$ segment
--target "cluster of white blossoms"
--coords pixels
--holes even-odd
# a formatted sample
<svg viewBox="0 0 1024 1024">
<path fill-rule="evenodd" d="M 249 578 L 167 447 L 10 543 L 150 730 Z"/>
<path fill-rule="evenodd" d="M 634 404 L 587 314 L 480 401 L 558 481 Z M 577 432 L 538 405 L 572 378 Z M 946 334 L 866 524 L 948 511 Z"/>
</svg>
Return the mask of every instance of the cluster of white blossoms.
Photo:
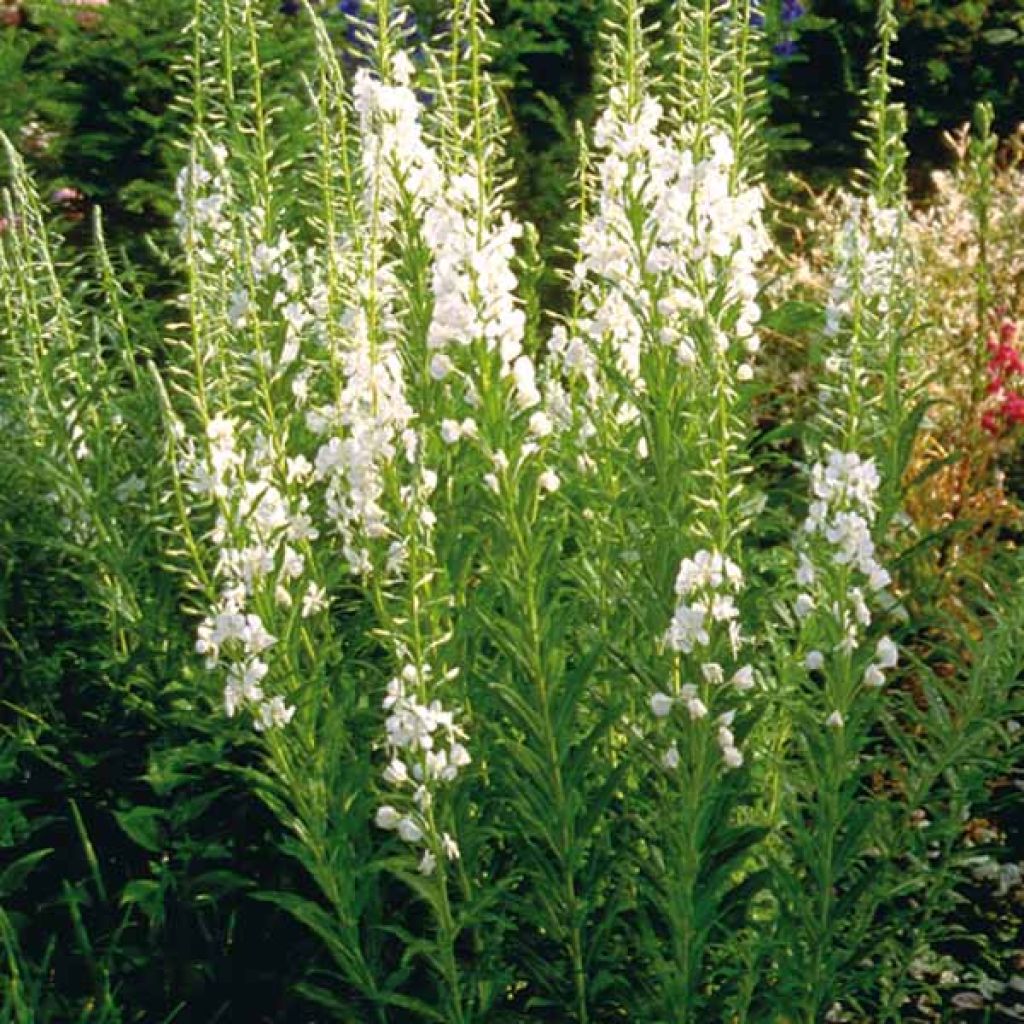
<svg viewBox="0 0 1024 1024">
<path fill-rule="evenodd" d="M 738 747 L 731 727 L 735 718 L 735 710 L 730 710 L 719 715 L 715 723 L 717 727 L 716 737 L 724 762 L 728 768 L 740 768 L 744 761 L 743 755 Z M 707 708 L 696 695 L 697 687 L 691 683 L 681 688 L 678 700 L 685 703 L 693 721 L 707 716 Z M 671 770 L 678 768 L 681 760 L 678 742 L 674 739 L 661 759 L 665 767 Z M 652 709 L 658 703 L 669 698 L 659 693 L 652 698 Z"/>
<path fill-rule="evenodd" d="M 368 575 L 374 568 L 370 545 L 394 535 L 385 505 L 389 468 L 400 455 L 411 465 L 417 460 L 420 439 L 412 426 L 414 413 L 406 398 L 402 364 L 394 340 L 372 340 L 365 310 L 357 307 L 347 318 L 347 344 L 338 359 L 344 381 L 335 403 L 313 409 L 306 415 L 309 427 L 324 439 L 317 450 L 313 469 L 316 479 L 325 484 L 326 516 L 341 539 L 344 556 L 353 574 Z M 386 296 L 393 290 L 382 271 L 377 283 L 378 316 L 390 309 Z M 383 331 L 383 338 L 394 337 L 393 332 Z"/>
<path fill-rule="evenodd" d="M 379 806 L 375 820 L 378 827 L 396 832 L 405 843 L 423 847 L 419 865 L 420 872 L 428 876 L 436 870 L 438 850 L 449 860 L 457 860 L 460 852 L 456 841 L 445 831 L 435 836 L 431 812 L 437 787 L 454 781 L 461 770 L 472 762 L 464 742 L 465 734 L 456 722 L 454 714 L 435 699 L 427 701 L 424 695 L 432 684 L 432 667 L 408 664 L 389 684 L 383 706 L 389 713 L 386 723 L 388 764 L 383 773 L 385 781 L 405 794 L 408 806 L 402 811 L 391 804 Z M 454 675 L 450 671 L 443 678 L 448 681 Z"/>
<path fill-rule="evenodd" d="M 305 343 L 311 341 L 320 346 L 326 344 L 327 290 L 318 254 L 312 249 L 299 253 L 286 233 L 280 232 L 274 242 L 264 241 L 263 212 L 255 208 L 247 217 L 247 266 L 239 268 L 239 275 L 231 294 L 228 319 L 234 329 L 245 329 L 260 312 L 260 301 L 262 297 L 268 317 L 267 325 L 275 330 L 267 336 L 273 347 L 252 356 L 263 361 L 263 369 L 273 378 L 287 374 L 292 377 L 291 389 L 297 404 L 304 405 L 307 398 L 309 370 L 299 358 Z"/>
<path fill-rule="evenodd" d="M 229 211 L 238 210 L 227 165 L 227 152 L 222 145 L 210 147 L 213 172 L 194 159 L 180 171 L 176 185 L 178 204 L 175 219 L 184 248 L 193 253 L 206 272 L 221 275 L 215 291 L 227 301 L 222 312 L 231 327 L 242 332 L 260 320 L 262 345 L 257 351 L 246 345 L 240 357 L 270 378 L 292 377 L 292 393 L 300 406 L 307 398 L 309 372 L 298 357 L 307 338 L 322 344 L 326 341 L 327 289 L 319 254 L 311 248 L 299 253 L 285 231 L 278 232 L 276 239 L 269 238 L 266 211 L 257 205 L 231 221 Z"/>
<path fill-rule="evenodd" d="M 743 575 L 737 564 L 717 551 L 701 550 L 692 557 L 682 559 L 675 585 L 677 604 L 664 640 L 666 647 L 680 654 L 697 655 L 695 662 L 707 696 L 711 691 L 729 686 L 739 693 L 745 693 L 754 687 L 753 666 L 743 665 L 728 674 L 724 665 L 712 657 L 711 652 L 720 636 L 726 639 L 733 661 L 737 658 L 744 642 L 739 623 L 739 609 L 735 601 L 743 586 Z M 652 713 L 659 718 L 669 715 L 675 706 L 682 706 L 691 721 L 707 718 L 709 710 L 698 683 L 686 683 L 674 697 L 661 692 L 655 693 L 650 702 Z M 737 746 L 731 729 L 735 712 L 727 711 L 717 718 L 717 738 L 726 766 L 735 768 L 743 764 L 743 757 Z M 664 757 L 665 765 L 672 768 L 679 764 L 679 751 L 674 742 Z"/>
<path fill-rule="evenodd" d="M 384 83 L 370 70 L 361 67 L 356 73 L 353 85 L 354 106 L 358 115 L 364 185 L 363 200 L 368 214 L 380 217 L 386 225 L 393 219 L 403 200 L 418 204 L 431 204 L 443 190 L 444 178 L 436 153 L 424 136 L 421 120 L 421 105 L 410 85 L 414 67 L 407 55 L 399 50 L 392 59 L 391 72 L 393 84 Z"/>
<path fill-rule="evenodd" d="M 850 655 L 859 648 L 872 619 L 868 597 L 885 591 L 892 579 L 888 571 L 879 563 L 872 534 L 876 513 L 876 495 L 881 481 L 873 459 L 863 459 L 855 453 L 831 452 L 825 462 L 814 464 L 811 474 L 811 504 L 803 527 L 807 541 L 800 555 L 795 579 L 802 589 L 793 606 L 799 619 L 806 620 L 820 610 L 837 625 L 840 638 L 835 645 L 835 651 Z M 864 686 L 878 689 L 885 683 L 885 672 L 897 666 L 898 646 L 886 635 L 878 640 L 874 654 L 863 674 Z M 824 669 L 826 654 L 816 648 L 806 655 L 806 667 L 813 671 Z M 839 729 L 844 722 L 838 709 L 830 717 L 828 724 Z M 842 577 L 843 589 L 839 594 L 833 586 L 837 577 Z"/>
<path fill-rule="evenodd" d="M 375 567 L 370 542 L 387 541 L 386 576 L 416 571 L 412 585 L 423 598 L 434 574 L 433 533 L 436 520 L 431 503 L 439 475 L 423 462 L 424 448 L 413 409 L 407 401 L 400 349 L 399 285 L 390 269 L 378 260 L 373 281 L 355 283 L 362 298 L 345 325 L 349 341 L 342 360 L 344 388 L 333 408 L 317 410 L 310 426 L 332 434 L 316 456 L 316 475 L 327 482 L 327 513 L 344 539 L 345 555 L 354 572 L 367 573 Z M 427 341 L 435 353 L 430 370 L 435 379 L 443 379 L 454 368 L 443 350 L 450 344 L 468 345 L 478 337 L 499 343 L 503 356 L 510 348 L 504 337 L 517 322 L 522 337 L 522 314 L 514 307 L 515 278 L 510 269 L 514 232 L 480 233 L 473 207 L 471 235 L 464 207 L 472 207 L 466 178 L 449 175 L 422 130 L 420 103 L 410 86 L 413 64 L 401 53 L 392 59 L 390 85 L 365 69 L 356 73 L 355 92 L 363 156 L 364 200 L 369 216 L 376 219 L 378 245 L 397 227 L 400 214 L 418 220 L 433 261 L 434 312 Z M 437 788 L 454 781 L 470 760 L 464 731 L 436 696 L 437 686 L 455 678 L 455 671 L 435 677 L 430 665 L 417 663 L 402 640 L 395 637 L 395 652 L 404 669 L 387 685 L 385 743 L 388 759 L 383 780 L 397 791 L 393 802 L 378 807 L 375 824 L 420 850 L 419 871 L 433 875 L 439 857 L 456 861 L 460 849 L 452 836 L 436 828 L 433 810 Z M 476 421 L 466 417 L 440 423 L 441 438 L 448 445 L 477 435 Z M 365 310 L 373 309 L 376 323 L 372 329 Z"/>
<path fill-rule="evenodd" d="M 177 205 L 174 221 L 183 245 L 189 251 L 193 251 L 202 263 L 210 263 L 229 257 L 233 249 L 232 224 L 227 212 L 232 208 L 232 194 L 229 176 L 226 171 L 227 149 L 221 145 L 213 145 L 209 149 L 213 170 L 208 168 L 194 157 L 179 170 L 175 186 Z"/>
<path fill-rule="evenodd" d="M 311 501 L 304 491 L 314 467 L 302 454 L 290 459 L 275 441 L 256 429 L 248 432 L 247 447 L 239 442 L 244 429 L 235 418 L 216 414 L 206 425 L 205 437 L 182 439 L 180 468 L 191 493 L 217 510 L 215 525 L 209 535 L 217 560 L 211 572 L 220 594 L 197 630 L 196 648 L 210 668 L 225 672 L 224 705 L 228 717 L 248 710 L 258 732 L 280 727 L 290 722 L 295 710 L 282 696 L 267 694 L 270 651 L 277 642 L 264 617 L 278 608 L 287 613 L 297 604 L 306 619 L 327 609 L 326 591 L 311 578 L 303 549 L 319 535 L 311 516 Z M 210 147 L 211 171 L 194 159 L 178 175 L 176 223 L 184 246 L 197 260 L 202 273 L 213 275 L 226 304 L 223 311 L 230 326 L 243 331 L 260 318 L 263 348 L 239 353 L 237 358 L 257 375 L 291 375 L 293 396 L 301 406 L 306 396 L 305 372 L 295 373 L 304 336 L 319 329 L 325 315 L 325 292 L 310 279 L 316 263 L 311 253 L 302 260 L 284 233 L 273 242 L 265 241 L 265 212 L 252 208 L 236 223 L 228 215 L 234 204 L 226 150 L 221 146 Z"/>
<path fill-rule="evenodd" d="M 880 428 L 874 417 L 881 397 L 880 379 L 892 335 L 894 309 L 890 309 L 909 270 L 909 248 L 904 239 L 905 213 L 902 209 L 880 207 L 873 198 L 856 198 L 845 194 L 840 199 L 846 215 L 836 241 L 832 281 L 826 305 L 825 337 L 830 341 L 817 396 L 820 419 L 829 437 L 837 437 L 836 426 L 847 426 L 857 437 Z"/>
<path fill-rule="evenodd" d="M 905 248 L 902 243 L 904 213 L 901 209 L 880 207 L 873 198 L 864 199 L 843 196 L 846 213 L 837 243 L 836 268 L 826 306 L 826 334 L 835 337 L 852 315 L 855 296 L 874 304 L 878 313 L 886 313 L 893 280 L 904 274 Z"/>
<path fill-rule="evenodd" d="M 734 596 L 742 589 L 743 579 L 742 572 L 736 564 L 717 551 L 701 550 L 692 558 L 683 558 L 674 584 L 678 601 L 665 638 L 666 645 L 673 651 L 689 654 L 699 647 L 707 647 L 711 642 L 713 625 L 717 623 L 727 630 L 732 650 L 737 653 L 742 642 L 738 608 Z"/>
<path fill-rule="evenodd" d="M 287 725 L 295 711 L 279 696 L 267 696 L 263 687 L 270 667 L 264 656 L 276 641 L 254 606 L 290 608 L 300 599 L 302 616 L 308 617 L 326 607 L 321 589 L 307 580 L 306 561 L 300 548 L 318 535 L 309 515 L 309 499 L 304 495 L 291 501 L 274 482 L 274 458 L 265 438 L 256 437 L 248 454 L 238 446 L 235 421 L 219 415 L 207 424 L 205 452 L 197 453 L 193 444 L 187 447 L 182 466 L 193 494 L 213 500 L 219 511 L 211 538 L 219 553 L 213 576 L 221 587 L 219 599 L 198 628 L 196 650 L 206 658 L 207 667 L 225 669 L 224 706 L 230 717 L 244 707 L 252 712 L 257 731 Z M 304 475 L 307 470 L 291 459 L 288 466 Z"/>
<path fill-rule="evenodd" d="M 435 353 L 430 369 L 435 378 L 444 379 L 456 366 L 452 350 L 482 340 L 487 351 L 499 354 L 501 376 L 512 382 L 520 409 L 535 407 L 541 400 L 532 359 L 522 351 L 526 316 L 516 300 L 517 278 L 511 266 L 515 256 L 515 241 L 522 235 L 522 227 L 505 212 L 496 219 L 481 216 L 488 204 L 483 182 L 475 175 L 463 173 L 451 176 L 437 201 L 424 218 L 424 236 L 433 256 L 433 280 L 434 310 L 427 343 Z"/>
<path fill-rule="evenodd" d="M 708 140 L 707 156 L 696 160 L 693 148 L 675 134 L 659 131 L 663 108 L 649 95 L 631 106 L 623 89 L 615 87 L 594 132 L 599 151 L 597 206 L 581 228 L 580 256 L 574 270 L 573 287 L 578 292 L 580 311 L 572 338 L 561 331 L 551 349 L 569 376 L 583 376 L 591 402 L 603 391 L 591 349 L 607 350 L 618 372 L 641 387 L 641 355 L 647 338 L 672 349 L 681 364 L 694 365 L 699 357 L 694 338 L 703 331 L 718 351 L 734 351 L 741 380 L 753 373 L 746 359 L 759 349 L 756 265 L 770 245 L 762 220 L 763 195 L 759 188 L 734 188 L 735 156 L 726 137 L 717 133 Z M 619 414 L 629 419 L 630 409 L 619 408 Z"/>
<path fill-rule="evenodd" d="M 387 568 L 394 573 L 400 566 L 403 547 L 389 513 L 389 489 L 392 509 L 399 477 L 397 459 L 415 468 L 421 441 L 413 426 L 415 414 L 408 401 L 399 344 L 402 332 L 397 312 L 400 288 L 392 268 L 382 255 L 402 202 L 436 195 L 441 179 L 437 160 L 422 136 L 419 102 L 407 83 L 413 67 L 401 53 L 393 61 L 394 84 L 386 84 L 367 69 L 358 70 L 353 87 L 363 165 L 363 196 L 369 246 L 378 248 L 373 260 L 363 249 L 366 239 L 356 239 L 338 269 L 352 298 L 338 325 L 343 339 L 334 357 L 340 385 L 332 402 L 309 409 L 306 425 L 322 439 L 314 458 L 313 475 L 325 488 L 325 514 L 331 528 L 341 539 L 343 556 L 354 574 L 366 576 L 375 570 L 374 548 L 387 540 Z"/>
<path fill-rule="evenodd" d="M 526 318 L 516 299 L 518 280 L 512 268 L 517 240 L 523 227 L 506 212 L 495 215 L 493 202 L 480 175 L 447 170 L 423 132 L 420 103 L 409 84 L 414 66 L 405 54 L 398 54 L 392 61 L 393 86 L 382 82 L 373 73 L 361 69 L 356 75 L 355 98 L 360 120 L 366 198 L 386 221 L 392 217 L 403 200 L 422 221 L 423 236 L 432 256 L 433 313 L 427 343 L 434 352 L 429 372 L 438 381 L 457 371 L 457 350 L 482 341 L 488 351 L 499 353 L 501 375 L 512 383 L 520 409 L 528 409 L 540 403 L 533 360 L 522 352 Z M 467 380 L 467 399 L 475 401 L 477 391 L 471 376 Z"/>
</svg>

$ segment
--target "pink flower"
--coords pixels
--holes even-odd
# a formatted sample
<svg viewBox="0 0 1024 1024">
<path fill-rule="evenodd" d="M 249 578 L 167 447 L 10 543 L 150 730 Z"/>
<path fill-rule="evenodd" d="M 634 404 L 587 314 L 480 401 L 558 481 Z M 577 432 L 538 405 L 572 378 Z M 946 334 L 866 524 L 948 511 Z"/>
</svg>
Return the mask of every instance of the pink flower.
<svg viewBox="0 0 1024 1024">
<path fill-rule="evenodd" d="M 1004 417 L 1009 421 L 1016 424 L 1024 423 L 1024 395 L 1014 392 L 1010 392 L 1003 401 L 1001 412 Z"/>
<path fill-rule="evenodd" d="M 83 193 L 75 187 L 67 186 L 56 189 L 53 193 L 51 197 L 53 202 L 60 204 L 66 204 L 78 202 L 84 198 Z"/>
</svg>

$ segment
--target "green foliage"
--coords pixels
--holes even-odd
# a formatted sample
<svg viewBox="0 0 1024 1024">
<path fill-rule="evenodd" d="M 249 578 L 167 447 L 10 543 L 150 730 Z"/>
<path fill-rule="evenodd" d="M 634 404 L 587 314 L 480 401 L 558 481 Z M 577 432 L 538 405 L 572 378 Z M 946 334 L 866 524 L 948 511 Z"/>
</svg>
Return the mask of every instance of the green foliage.
<svg viewBox="0 0 1024 1024">
<path fill-rule="evenodd" d="M 940 134 L 970 120 L 976 102 L 993 103 L 997 132 L 1005 135 L 1017 128 L 1021 84 L 1019 70 L 1024 52 L 1024 6 L 1017 0 L 960 0 L 948 3 L 912 0 L 894 5 L 900 34 L 893 50 L 902 63 L 903 86 L 897 96 L 908 112 L 907 145 L 915 161 L 927 165 L 948 162 Z M 859 115 L 859 94 L 865 84 L 863 68 L 874 41 L 875 3 L 871 0 L 816 0 L 808 5 L 813 16 L 799 31 L 800 56 L 780 73 L 786 95 L 778 98 L 775 114 L 781 123 L 797 123 L 799 136 L 811 146 L 806 155 L 793 162 L 838 169 L 859 161 L 855 148 L 850 145 L 851 131 Z"/>
<path fill-rule="evenodd" d="M 191 5 L 184 0 L 172 0 L 147 10 L 144 16 L 131 4 L 111 4 L 100 12 L 79 13 L 50 1 L 28 5 L 22 25 L 0 30 L 0 51 L 8 62 L 18 59 L 20 74 L 3 80 L 18 83 L 0 102 L 0 125 L 30 159 L 43 195 L 61 214 L 64 228 L 84 242 L 89 234 L 89 209 L 96 204 L 104 209 L 111 240 L 116 250 L 126 245 L 138 260 L 145 252 L 141 235 L 169 219 L 172 175 L 182 131 L 175 66 L 181 38 L 187 26 Z M 57 189 L 74 189 L 67 199 L 57 197 Z"/>
</svg>

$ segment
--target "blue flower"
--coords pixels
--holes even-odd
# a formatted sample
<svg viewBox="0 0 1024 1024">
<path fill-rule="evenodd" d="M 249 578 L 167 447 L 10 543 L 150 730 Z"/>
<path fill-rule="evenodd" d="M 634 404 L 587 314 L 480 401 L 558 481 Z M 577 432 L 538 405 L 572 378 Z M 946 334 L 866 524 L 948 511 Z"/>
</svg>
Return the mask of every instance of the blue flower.
<svg viewBox="0 0 1024 1024">
<path fill-rule="evenodd" d="M 784 24 L 791 24 L 801 18 L 807 12 L 800 0 L 783 0 L 781 10 L 781 19 Z"/>
</svg>

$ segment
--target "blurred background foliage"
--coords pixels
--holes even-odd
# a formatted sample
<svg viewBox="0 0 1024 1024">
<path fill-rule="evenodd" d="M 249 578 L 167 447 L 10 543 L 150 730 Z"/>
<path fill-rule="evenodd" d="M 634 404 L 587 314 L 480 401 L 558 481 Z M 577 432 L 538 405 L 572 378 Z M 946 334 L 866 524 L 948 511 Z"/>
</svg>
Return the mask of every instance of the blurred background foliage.
<svg viewBox="0 0 1024 1024">
<path fill-rule="evenodd" d="M 1008 135 L 1020 120 L 1022 77 L 1024 70 L 1024 3 L 1019 0 L 902 0 L 897 4 L 901 28 L 896 50 L 904 83 L 897 95 L 908 110 L 908 142 L 912 164 L 918 171 L 951 161 L 942 141 L 942 133 L 969 120 L 977 102 L 989 102 L 994 109 L 996 134 Z M 871 0 L 814 0 L 809 17 L 799 27 L 799 55 L 789 60 L 780 77 L 784 87 L 776 96 L 775 117 L 795 125 L 797 135 L 808 147 L 794 164 L 800 170 L 844 169 L 858 160 L 852 143 L 853 130 L 860 115 L 859 92 L 863 87 L 867 59 L 873 43 L 875 3 Z"/>
</svg>

